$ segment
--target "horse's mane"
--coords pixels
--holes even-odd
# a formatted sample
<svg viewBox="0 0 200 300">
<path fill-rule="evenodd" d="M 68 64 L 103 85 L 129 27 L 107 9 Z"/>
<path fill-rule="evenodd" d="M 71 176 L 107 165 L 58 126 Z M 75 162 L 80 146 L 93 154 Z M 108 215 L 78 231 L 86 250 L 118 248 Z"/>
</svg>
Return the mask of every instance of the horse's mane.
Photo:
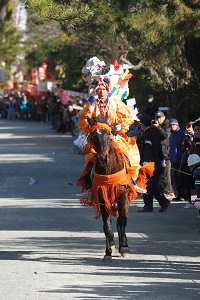
<svg viewBox="0 0 200 300">
<path fill-rule="evenodd" d="M 99 129 L 103 129 L 107 131 L 111 134 L 111 127 L 107 124 L 99 122 L 95 123 L 91 128 L 90 126 L 90 131 L 89 129 L 90 133 L 91 133 L 98 130 Z"/>
</svg>

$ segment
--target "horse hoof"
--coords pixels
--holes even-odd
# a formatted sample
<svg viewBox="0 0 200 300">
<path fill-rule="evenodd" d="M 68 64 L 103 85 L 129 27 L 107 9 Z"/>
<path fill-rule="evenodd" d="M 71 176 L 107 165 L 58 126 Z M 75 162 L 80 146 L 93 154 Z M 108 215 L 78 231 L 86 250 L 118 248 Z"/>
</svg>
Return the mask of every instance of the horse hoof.
<svg viewBox="0 0 200 300">
<path fill-rule="evenodd" d="M 123 248 L 120 252 L 120 253 L 123 258 L 127 258 L 128 257 L 130 253 L 130 249 L 128 248 Z"/>
<path fill-rule="evenodd" d="M 107 263 L 111 263 L 112 261 L 112 256 L 108 256 L 106 255 L 104 256 L 102 261 Z"/>
<path fill-rule="evenodd" d="M 115 245 L 111 246 L 112 253 L 115 253 L 117 249 Z"/>
</svg>

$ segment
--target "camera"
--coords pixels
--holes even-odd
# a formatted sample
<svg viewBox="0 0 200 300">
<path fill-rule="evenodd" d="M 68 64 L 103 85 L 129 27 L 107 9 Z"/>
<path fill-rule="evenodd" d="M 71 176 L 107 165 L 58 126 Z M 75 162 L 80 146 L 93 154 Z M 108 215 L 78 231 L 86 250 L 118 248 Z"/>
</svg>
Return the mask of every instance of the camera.
<svg viewBox="0 0 200 300">
<path fill-rule="evenodd" d="M 155 120 L 152 120 L 151 123 L 152 125 L 157 124 L 159 123 Z"/>
</svg>

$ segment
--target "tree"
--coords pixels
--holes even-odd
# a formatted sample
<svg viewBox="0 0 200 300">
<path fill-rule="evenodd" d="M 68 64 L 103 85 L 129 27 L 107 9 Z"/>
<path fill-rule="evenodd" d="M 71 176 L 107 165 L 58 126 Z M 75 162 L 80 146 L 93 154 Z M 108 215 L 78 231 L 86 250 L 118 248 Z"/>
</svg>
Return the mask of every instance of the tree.
<svg viewBox="0 0 200 300">
<path fill-rule="evenodd" d="M 120 0 L 98 1 L 100 0 L 66 1 L 36 0 L 27 0 L 26 3 L 30 13 L 37 13 L 40 22 L 48 19 L 52 19 L 60 22 L 63 30 L 68 33 L 76 36 L 84 50 L 88 48 L 87 54 L 92 53 L 91 48 L 92 43 L 95 51 L 95 55 L 100 56 L 105 55 L 106 59 L 112 61 L 116 58 L 121 62 L 125 62 L 131 64 L 134 71 L 140 68 L 144 69 L 143 80 L 151 85 L 152 90 L 162 91 L 168 94 L 168 102 L 172 110 L 173 116 L 178 116 L 179 109 L 185 107 L 184 111 L 188 113 L 188 98 L 197 101 L 196 90 L 194 93 L 194 85 L 199 92 L 199 74 L 195 67 L 195 62 L 191 62 L 191 50 L 195 43 L 200 38 L 200 13 L 198 1 L 194 0 L 150 1 Z"/>
<path fill-rule="evenodd" d="M 6 0 L 0 2 L 0 12 L 1 10 L 0 17 L 0 63 L 5 63 L 6 73 L 8 77 L 10 76 L 11 66 L 13 64 L 15 64 L 17 55 L 22 53 L 24 52 L 24 48 L 22 44 L 22 36 L 14 25 L 13 16 L 13 1 L 11 0 L 4 1 Z"/>
</svg>

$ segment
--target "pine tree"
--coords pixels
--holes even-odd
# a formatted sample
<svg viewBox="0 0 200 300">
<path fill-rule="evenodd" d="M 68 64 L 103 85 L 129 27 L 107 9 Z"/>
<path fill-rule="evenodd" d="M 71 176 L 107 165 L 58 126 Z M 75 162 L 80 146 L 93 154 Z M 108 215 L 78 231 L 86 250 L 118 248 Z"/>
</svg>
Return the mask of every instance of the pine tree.
<svg viewBox="0 0 200 300">
<path fill-rule="evenodd" d="M 22 36 L 14 25 L 14 22 L 12 12 L 12 8 L 14 7 L 13 2 L 12 0 L 6 0 L 8 1 L 3 0 L 5 1 L 1 1 L 0 8 L 1 11 L 0 16 L 0 63 L 5 63 L 6 73 L 8 77 L 10 76 L 11 66 L 13 64 L 16 62 L 16 56 L 24 52 L 24 48 L 22 44 Z"/>
<path fill-rule="evenodd" d="M 195 0 L 186 1 L 182 0 L 163 1 L 110 0 L 106 1 L 94 0 L 61 1 L 43 0 L 27 0 L 26 2 L 29 13 L 37 14 L 37 18 L 41 22 L 45 20 L 55 20 L 60 22 L 63 30 L 68 34 L 74 35 L 79 42 L 80 47 L 85 53 L 86 59 L 91 54 L 102 57 L 107 61 L 111 62 L 116 58 L 121 62 L 129 63 L 135 71 L 142 68 L 144 85 L 148 82 L 152 89 L 160 92 L 165 91 L 168 96 L 168 103 L 172 109 L 172 112 L 175 117 L 180 107 L 185 108 L 184 111 L 188 113 L 188 99 L 192 99 L 195 104 L 196 95 L 199 90 L 200 81 L 199 74 L 191 55 L 191 49 L 197 46 L 197 42 L 200 37 L 200 14 L 199 1 Z M 196 59 L 199 59 L 198 51 L 195 51 L 196 55 Z"/>
</svg>

